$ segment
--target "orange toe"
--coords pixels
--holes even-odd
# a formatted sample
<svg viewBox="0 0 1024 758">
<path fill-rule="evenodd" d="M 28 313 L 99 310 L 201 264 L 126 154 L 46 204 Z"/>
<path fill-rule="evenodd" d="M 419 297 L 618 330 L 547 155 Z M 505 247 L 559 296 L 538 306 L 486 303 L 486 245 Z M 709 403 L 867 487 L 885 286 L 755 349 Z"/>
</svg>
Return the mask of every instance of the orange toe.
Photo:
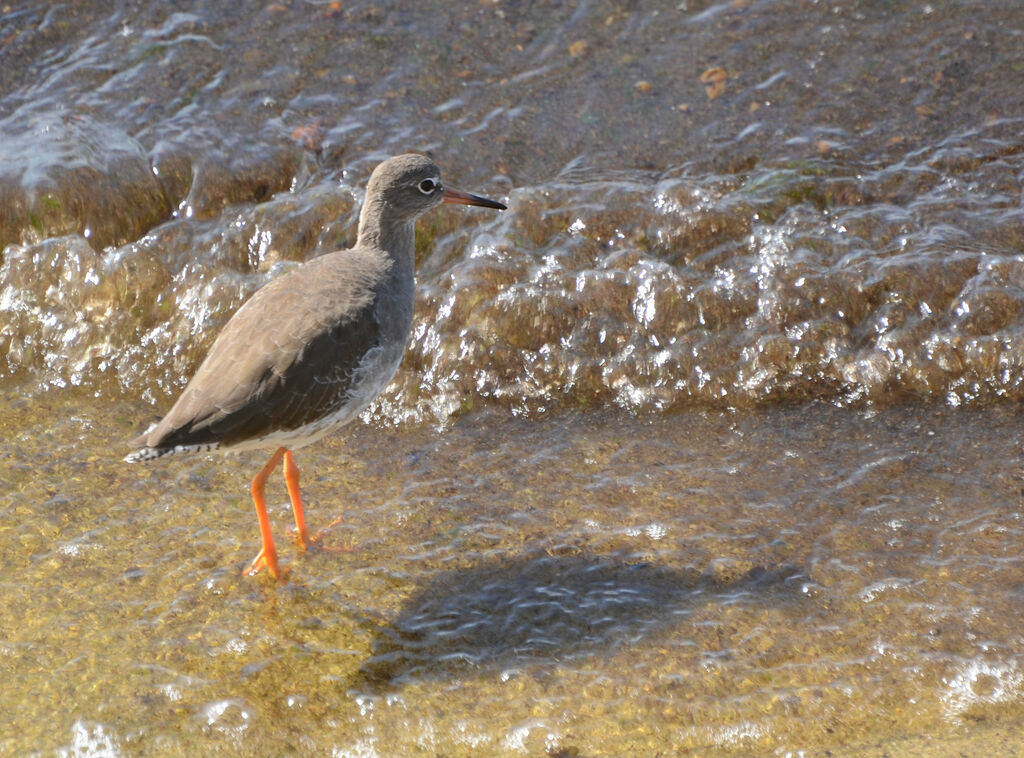
<svg viewBox="0 0 1024 758">
<path fill-rule="evenodd" d="M 318 546 L 318 548 L 329 552 L 353 552 L 354 548 L 350 546 L 327 546 L 322 543 L 325 536 L 330 529 L 343 521 L 342 517 L 338 517 L 331 522 L 326 526 L 318 530 L 310 539 L 310 543 Z"/>
<path fill-rule="evenodd" d="M 275 580 L 281 580 L 286 572 L 282 571 L 277 561 L 276 554 L 272 553 L 268 555 L 265 549 L 261 550 L 244 573 L 249 576 L 255 575 L 265 567 L 268 572 Z"/>
<path fill-rule="evenodd" d="M 329 529 L 330 529 L 343 521 L 342 517 L 337 517 L 326 526 L 318 530 L 316 534 L 311 538 L 311 542 L 316 543 L 321 541 Z"/>
</svg>

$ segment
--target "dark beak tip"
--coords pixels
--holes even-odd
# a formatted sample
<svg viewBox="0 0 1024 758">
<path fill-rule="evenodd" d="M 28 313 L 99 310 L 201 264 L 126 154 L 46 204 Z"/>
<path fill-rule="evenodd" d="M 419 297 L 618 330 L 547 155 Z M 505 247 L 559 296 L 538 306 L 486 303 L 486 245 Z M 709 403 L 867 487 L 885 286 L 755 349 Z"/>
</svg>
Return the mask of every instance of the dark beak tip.
<svg viewBox="0 0 1024 758">
<path fill-rule="evenodd" d="M 463 192 L 449 188 L 445 188 L 443 195 L 443 202 L 451 204 L 459 204 L 472 205 L 482 207 L 486 207 L 499 210 L 506 210 L 507 206 L 500 202 L 469 193 Z"/>
</svg>

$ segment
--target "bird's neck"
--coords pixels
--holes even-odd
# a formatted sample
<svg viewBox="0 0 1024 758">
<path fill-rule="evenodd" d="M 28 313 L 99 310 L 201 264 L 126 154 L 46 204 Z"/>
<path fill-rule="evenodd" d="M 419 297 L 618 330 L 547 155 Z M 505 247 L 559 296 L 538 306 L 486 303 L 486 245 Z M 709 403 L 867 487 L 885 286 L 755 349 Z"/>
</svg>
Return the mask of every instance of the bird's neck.
<svg viewBox="0 0 1024 758">
<path fill-rule="evenodd" d="M 397 261 L 404 262 L 412 260 L 414 249 L 414 219 L 395 219 L 388 216 L 382 202 L 378 199 L 367 201 L 362 209 L 359 222 L 357 244 L 361 246 L 368 246 L 378 248 Z"/>
</svg>

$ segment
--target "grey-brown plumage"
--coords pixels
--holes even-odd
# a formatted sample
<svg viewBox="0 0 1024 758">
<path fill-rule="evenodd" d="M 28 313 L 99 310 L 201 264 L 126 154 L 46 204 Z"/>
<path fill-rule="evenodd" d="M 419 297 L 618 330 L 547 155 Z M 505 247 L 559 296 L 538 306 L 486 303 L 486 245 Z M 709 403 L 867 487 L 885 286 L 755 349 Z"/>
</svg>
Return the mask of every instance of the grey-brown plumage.
<svg viewBox="0 0 1024 758">
<path fill-rule="evenodd" d="M 200 367 L 167 415 L 158 424 L 129 444 L 136 449 L 124 459 L 129 462 L 150 460 L 173 453 L 270 447 L 278 450 L 252 485 L 258 513 L 262 511 L 262 487 L 269 470 L 284 456 L 287 478 L 291 457 L 289 449 L 305 446 L 358 415 L 391 380 L 404 352 L 412 322 L 414 295 L 414 222 L 419 215 L 444 202 L 504 209 L 504 204 L 442 187 L 439 168 L 427 157 L 409 154 L 388 159 L 375 169 L 368 184 L 355 247 L 316 258 L 265 285 L 237 311 L 218 336 Z M 268 566 L 277 577 L 276 557 L 261 513 L 264 548 L 252 567 Z M 298 525 L 301 519 L 296 470 L 289 487 Z M 304 525 L 300 525 L 300 538 L 305 542 Z"/>
<path fill-rule="evenodd" d="M 210 445 L 236 450 L 286 442 L 296 448 L 311 434 L 303 429 L 335 414 L 349 402 L 357 371 L 372 350 L 401 354 L 411 322 L 412 279 L 402 271 L 412 264 L 387 258 L 379 249 L 358 246 L 351 250 L 332 253 L 314 260 L 267 284 L 242 306 L 219 335 L 210 352 L 174 406 L 156 427 L 132 442 L 141 449 L 130 458 L 143 459 Z M 390 381 L 390 376 L 363 377 L 363 381 Z M 382 343 L 392 346 L 387 352 Z"/>
</svg>

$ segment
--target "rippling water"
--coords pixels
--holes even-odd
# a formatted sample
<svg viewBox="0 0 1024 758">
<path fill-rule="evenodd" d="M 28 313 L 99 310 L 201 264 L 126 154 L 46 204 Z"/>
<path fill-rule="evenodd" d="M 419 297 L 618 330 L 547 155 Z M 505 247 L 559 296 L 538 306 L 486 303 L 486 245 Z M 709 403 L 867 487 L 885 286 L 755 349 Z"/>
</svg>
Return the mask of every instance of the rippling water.
<svg viewBox="0 0 1024 758">
<path fill-rule="evenodd" d="M 1023 722 L 1018 404 L 1024 392 L 1024 70 L 1018 62 L 1024 15 L 1019 2 L 874 2 L 472 3 L 266 2 L 237 10 L 198 0 L 181 4 L 9 3 L 0 6 L 0 333 L 2 555 L 16 570 L 5 582 L 0 664 L 26 684 L 0 701 L 23 729 L 0 744 L 4 752 L 249 753 L 260 740 L 282 753 L 644 755 L 665 751 L 722 754 L 922 753 L 914 735 L 939 735 L 935 752 L 998 753 Z M 335 546 L 356 545 L 354 557 L 329 551 L 295 561 L 296 583 L 280 589 L 234 576 L 257 536 L 243 494 L 255 463 L 203 459 L 121 470 L 122 441 L 170 405 L 226 320 L 257 287 L 301 261 L 351 243 L 365 179 L 380 158 L 407 150 L 430 151 L 454 186 L 506 200 L 510 210 L 493 217 L 445 207 L 417 227 L 418 295 L 413 339 L 397 378 L 357 429 L 304 458 L 307 478 Z"/>
<path fill-rule="evenodd" d="M 753 414 L 685 413 L 652 422 L 595 412 L 515 421 L 489 411 L 462 418 L 441 436 L 427 426 L 391 431 L 362 426 L 301 453 L 311 527 L 327 526 L 318 549 L 301 557 L 283 540 L 281 557 L 293 570 L 288 584 L 239 576 L 258 546 L 244 484 L 254 461 L 199 459 L 148 470 L 104 464 L 139 408 L 121 405 L 95 410 L 74 393 L 58 401 L 11 402 L 3 423 L 9 488 L 0 495 L 6 574 L 0 611 L 0 662 L 13 685 L 3 695 L 5 714 L 20 727 L 0 744 L 7 755 L 62 749 L 76 755 L 313 754 L 355 755 L 800 755 L 1008 755 L 1019 744 L 1024 675 L 1020 629 L 1024 568 L 1020 561 L 1022 476 L 991 451 L 1020 440 L 1020 411 L 906 407 L 863 413 L 811 404 Z M 272 517 L 281 529 L 291 515 L 281 482 L 270 487 Z"/>
<path fill-rule="evenodd" d="M 181 386 L 233 308 L 284 265 L 349 243 L 366 172 L 384 155 L 410 149 L 431 149 L 454 183 L 508 197 L 513 212 L 492 220 L 450 211 L 427 220 L 420 232 L 421 301 L 413 349 L 395 389 L 377 411 L 378 420 L 445 419 L 469 405 L 494 402 L 519 412 L 612 405 L 654 412 L 695 406 L 748 407 L 782 399 L 823 397 L 842 404 L 923 396 L 956 404 L 1020 397 L 1022 320 L 1019 73 L 997 51 L 1016 42 L 1020 12 L 993 4 L 971 29 L 960 26 L 962 5 L 812 9 L 784 14 L 792 39 L 782 51 L 775 3 L 636 10 L 532 8 L 533 20 L 501 4 L 466 7 L 453 14 L 357 5 L 266 5 L 239 30 L 237 18 L 200 5 L 190 12 L 77 9 L 12 11 L 5 16 L 5 64 L 0 181 L 6 208 L 3 218 L 3 374 L 27 387 L 82 385 L 110 394 L 166 398 Z M 714 99 L 698 76 L 714 63 L 728 78 Z M 903 44 L 910 29 L 923 38 L 919 45 Z"/>
</svg>

